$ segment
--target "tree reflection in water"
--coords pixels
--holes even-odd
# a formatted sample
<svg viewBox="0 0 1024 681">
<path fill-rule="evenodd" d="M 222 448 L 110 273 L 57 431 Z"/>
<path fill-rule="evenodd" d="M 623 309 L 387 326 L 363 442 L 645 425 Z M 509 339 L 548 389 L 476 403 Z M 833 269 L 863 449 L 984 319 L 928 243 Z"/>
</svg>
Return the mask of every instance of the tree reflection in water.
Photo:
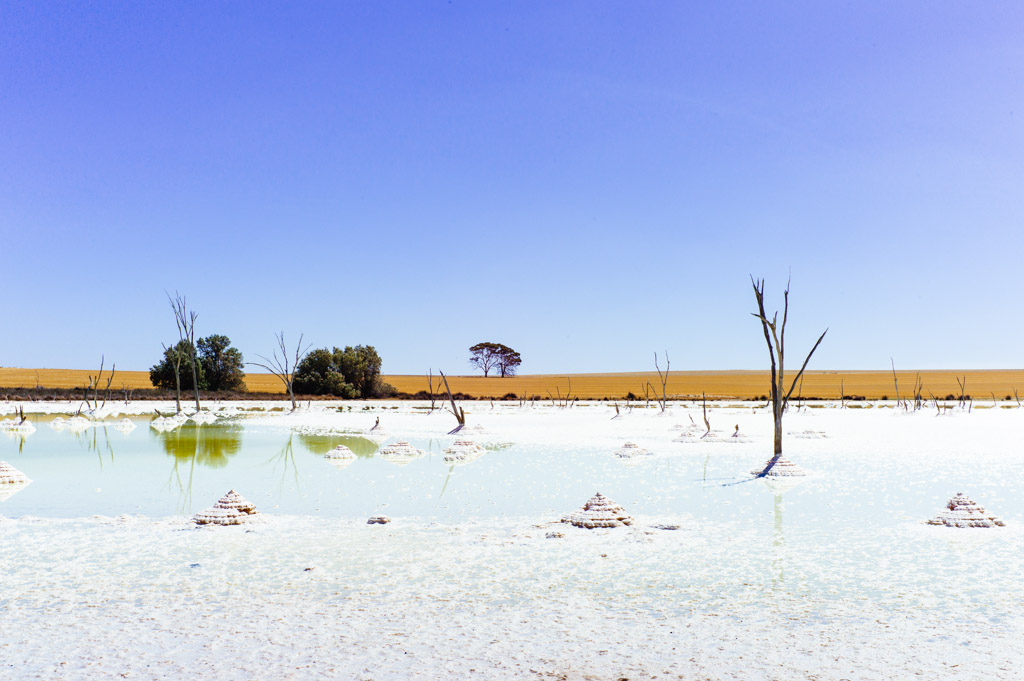
<svg viewBox="0 0 1024 681">
<path fill-rule="evenodd" d="M 209 468 L 221 468 L 227 465 L 229 459 L 241 450 L 241 429 L 221 426 L 187 424 L 173 430 L 160 432 L 152 431 L 160 441 L 165 453 L 175 458 L 168 486 L 175 482 L 179 491 L 179 512 L 189 512 L 192 504 L 192 487 L 197 464 Z M 188 472 L 186 478 L 182 478 L 182 464 L 188 464 Z"/>
<path fill-rule="evenodd" d="M 321 456 L 340 445 L 345 445 L 359 458 L 372 458 L 380 447 L 377 443 L 362 437 L 348 435 L 300 433 L 296 433 L 299 444 L 309 452 Z"/>
</svg>

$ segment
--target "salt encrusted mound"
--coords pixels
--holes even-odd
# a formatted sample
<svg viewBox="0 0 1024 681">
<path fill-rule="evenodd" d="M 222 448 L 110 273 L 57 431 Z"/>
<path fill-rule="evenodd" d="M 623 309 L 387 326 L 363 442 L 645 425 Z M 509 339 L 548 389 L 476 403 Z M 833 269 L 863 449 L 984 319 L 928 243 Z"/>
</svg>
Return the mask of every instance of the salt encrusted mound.
<svg viewBox="0 0 1024 681">
<path fill-rule="evenodd" d="M 342 469 L 348 466 L 356 459 L 356 455 L 345 445 L 338 445 L 335 449 L 328 451 L 325 455 L 325 459 L 337 468 Z"/>
<path fill-rule="evenodd" d="M 162 432 L 173 430 L 183 425 L 190 418 L 183 413 L 179 412 L 173 416 L 167 417 L 159 416 L 150 422 L 150 426 L 157 431 Z"/>
<path fill-rule="evenodd" d="M 628 460 L 651 456 L 651 454 L 647 449 L 640 447 L 635 443 L 629 442 L 625 442 L 622 447 L 614 452 L 614 456 L 619 458 Z"/>
<path fill-rule="evenodd" d="M 68 429 L 72 431 L 79 432 L 83 431 L 92 425 L 91 421 L 79 415 L 76 415 L 68 418 L 65 424 Z"/>
<path fill-rule="evenodd" d="M 976 503 L 961 492 L 959 492 L 948 501 L 945 508 L 934 518 L 927 520 L 926 524 L 962 528 L 975 527 L 988 528 L 998 526 L 1004 526 L 1003 522 L 986 511 L 983 507 Z"/>
<path fill-rule="evenodd" d="M 66 419 L 60 416 L 57 416 L 52 420 L 50 424 L 53 429 L 59 431 L 67 428 L 68 424 Z"/>
<path fill-rule="evenodd" d="M 214 423 L 217 419 L 216 415 L 207 411 L 199 411 L 191 416 L 190 418 L 196 425 L 202 425 Z"/>
<path fill-rule="evenodd" d="M 765 478 L 778 478 L 799 477 L 806 476 L 807 472 L 782 455 L 766 475 Z M 769 458 L 762 467 L 751 470 L 751 474 L 758 477 L 771 460 Z"/>
<path fill-rule="evenodd" d="M 467 439 L 457 439 L 452 445 L 444 450 L 444 462 L 453 464 L 468 463 L 477 459 L 485 452 L 484 448 Z"/>
<path fill-rule="evenodd" d="M 621 506 L 598 492 L 585 504 L 583 508 L 562 518 L 562 522 L 569 523 L 575 526 L 588 529 L 601 528 L 607 528 L 631 525 L 633 520 Z"/>
<path fill-rule="evenodd" d="M 137 427 L 130 418 L 126 417 L 115 425 L 115 428 L 121 431 L 126 433 L 133 430 Z"/>
<path fill-rule="evenodd" d="M 381 515 L 376 515 L 371 517 L 367 520 L 367 524 L 371 525 L 376 524 L 381 524 L 381 525 L 390 523 L 391 519 L 389 517 Z"/>
<path fill-rule="evenodd" d="M 385 460 L 400 465 L 404 465 L 425 455 L 424 451 L 413 447 L 406 441 L 400 440 L 379 449 L 379 455 Z"/>
<path fill-rule="evenodd" d="M 237 525 L 248 521 L 259 514 L 255 507 L 243 497 L 232 489 L 211 507 L 195 515 L 193 521 L 197 524 Z"/>
<path fill-rule="evenodd" d="M 343 459 L 350 460 L 355 458 L 355 455 L 349 447 L 339 444 L 337 447 L 329 451 L 325 454 L 325 458 L 330 459 Z"/>
<path fill-rule="evenodd" d="M 364 430 L 361 434 L 361 436 L 378 444 L 388 439 L 391 436 L 381 426 L 379 417 L 377 417 L 374 427 Z"/>
<path fill-rule="evenodd" d="M 32 423 L 19 417 L 20 418 L 8 419 L 4 419 L 0 420 L 0 431 L 4 431 L 18 433 L 30 433 L 35 432 L 36 428 Z"/>
<path fill-rule="evenodd" d="M 30 481 L 24 474 L 5 461 L 0 461 L 0 485 L 16 484 L 17 485 L 30 483 Z"/>
</svg>

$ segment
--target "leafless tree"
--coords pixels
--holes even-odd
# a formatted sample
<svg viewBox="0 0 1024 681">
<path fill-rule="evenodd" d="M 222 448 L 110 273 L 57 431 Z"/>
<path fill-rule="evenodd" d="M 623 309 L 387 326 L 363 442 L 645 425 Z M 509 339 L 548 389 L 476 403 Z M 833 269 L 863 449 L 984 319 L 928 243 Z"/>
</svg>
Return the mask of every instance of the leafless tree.
<svg viewBox="0 0 1024 681">
<path fill-rule="evenodd" d="M 707 415 L 706 400 L 706 395 L 702 392 L 702 400 L 703 418 L 706 428 L 705 434 L 701 436 L 701 440 L 711 434 L 711 430 L 710 423 Z"/>
<path fill-rule="evenodd" d="M 188 309 L 186 298 L 176 292 L 174 299 L 165 291 L 170 305 L 174 314 L 180 341 L 187 341 L 186 345 L 189 355 L 193 382 L 193 386 L 196 410 L 200 411 L 200 400 L 197 370 L 196 351 L 194 333 L 195 321 L 198 315 L 195 311 Z M 177 408 L 180 412 L 180 396 Z M 176 370 L 176 381 L 178 381 L 178 375 Z M 177 363 L 180 365 L 180 356 Z"/>
<path fill-rule="evenodd" d="M 896 393 L 897 403 L 896 407 L 898 408 L 901 406 L 901 402 L 899 394 L 898 383 L 894 365 L 894 361 L 891 356 L 891 363 L 894 380 L 894 384 Z"/>
<path fill-rule="evenodd" d="M 94 377 L 89 374 L 89 387 L 86 391 L 86 397 L 85 401 L 87 407 L 89 402 L 88 389 L 92 390 L 93 409 L 98 409 L 100 406 L 98 400 L 99 385 L 103 375 L 103 369 L 105 361 L 105 357 L 101 355 L 101 363 L 98 374 Z M 116 368 L 116 364 L 112 365 L 111 372 L 106 384 L 106 394 L 103 405 L 104 406 L 109 397 L 109 391 L 111 383 L 113 379 Z"/>
<path fill-rule="evenodd" d="M 761 321 L 765 340 L 769 350 L 771 365 L 771 392 L 774 426 L 774 445 L 773 456 L 758 477 L 763 477 L 768 473 L 782 455 L 782 418 L 790 398 L 811 357 L 827 333 L 827 328 L 820 336 L 805 359 L 801 368 L 786 391 L 784 380 L 785 328 L 788 316 L 788 303 L 789 281 L 784 292 L 784 312 L 779 326 L 776 311 L 770 321 L 767 317 L 764 305 L 764 280 L 755 281 L 751 275 L 751 280 L 759 310 L 752 314 Z"/>
<path fill-rule="evenodd" d="M 447 434 L 453 434 L 462 430 L 465 426 L 465 415 L 464 408 L 461 408 L 456 405 L 454 397 L 449 386 L 445 375 L 439 369 L 439 372 L 445 385 L 446 390 L 451 406 L 451 412 L 457 420 L 457 426 Z"/>
<path fill-rule="evenodd" d="M 428 392 L 430 399 L 431 404 L 429 413 L 432 413 L 436 409 L 436 405 L 435 388 L 433 384 L 432 368 L 428 373 Z"/>
<path fill-rule="evenodd" d="M 667 382 L 669 374 L 670 362 L 667 350 L 666 351 L 666 369 L 663 374 L 660 368 L 658 361 L 658 357 L 656 351 L 654 354 L 654 361 L 661 385 L 661 396 L 659 399 L 655 388 L 655 394 L 656 401 L 660 406 L 662 414 L 667 410 Z M 648 382 L 648 387 L 652 387 Z"/>
<path fill-rule="evenodd" d="M 289 363 L 289 353 L 282 330 L 276 336 L 278 346 L 274 351 L 271 358 L 260 355 L 256 355 L 264 362 L 247 362 L 249 364 L 263 368 L 279 378 L 283 382 L 290 397 L 293 412 L 297 407 L 293 387 L 294 372 L 298 365 L 309 350 L 311 344 L 303 345 L 304 334 L 301 334 L 295 348 L 293 362 Z"/>
<path fill-rule="evenodd" d="M 964 408 L 966 401 L 965 394 L 966 378 L 965 374 L 962 381 L 959 377 L 955 377 L 958 383 L 960 390 L 960 394 L 958 399 L 959 407 Z"/>
</svg>

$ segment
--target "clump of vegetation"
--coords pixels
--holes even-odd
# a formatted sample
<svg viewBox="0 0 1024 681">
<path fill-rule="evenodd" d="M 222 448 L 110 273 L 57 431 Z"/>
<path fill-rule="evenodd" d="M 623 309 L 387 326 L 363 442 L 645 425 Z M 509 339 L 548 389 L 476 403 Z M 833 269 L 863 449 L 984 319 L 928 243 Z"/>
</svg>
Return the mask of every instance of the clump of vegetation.
<svg viewBox="0 0 1024 681">
<path fill-rule="evenodd" d="M 382 360 L 373 346 L 346 346 L 343 350 L 335 347 L 331 350 L 320 348 L 310 351 L 298 364 L 294 373 L 294 388 L 296 392 L 309 395 L 330 395 L 346 399 L 392 397 L 396 394 L 396 390 L 380 378 Z"/>
<path fill-rule="evenodd" d="M 198 340 L 192 349 L 188 340 L 182 340 L 171 348 L 165 348 L 162 360 L 150 369 L 150 379 L 154 387 L 171 390 L 176 388 L 176 382 L 180 380 L 180 389 L 193 390 L 193 375 L 198 382 L 198 389 L 206 391 L 246 391 L 243 355 L 239 350 L 231 345 L 231 341 L 227 336 L 215 334 Z M 186 371 L 175 372 L 175 366 L 179 362 Z M 192 366 L 192 356 L 196 358 L 195 367 Z"/>
</svg>

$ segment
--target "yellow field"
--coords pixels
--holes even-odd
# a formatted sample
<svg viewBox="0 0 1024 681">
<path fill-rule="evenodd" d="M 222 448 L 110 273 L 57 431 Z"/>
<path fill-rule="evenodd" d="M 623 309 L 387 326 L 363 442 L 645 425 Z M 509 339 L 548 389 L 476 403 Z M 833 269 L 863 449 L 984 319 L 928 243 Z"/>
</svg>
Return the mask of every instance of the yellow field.
<svg viewBox="0 0 1024 681">
<path fill-rule="evenodd" d="M 630 392 L 642 397 L 647 382 L 660 387 L 657 374 L 648 372 L 559 375 L 525 375 L 502 379 L 473 376 L 449 376 L 450 389 L 470 395 L 500 397 L 508 393 L 536 395 L 546 399 L 548 395 L 566 394 L 571 379 L 572 394 L 582 399 L 606 398 L 620 399 Z M 669 396 L 698 398 L 703 391 L 712 398 L 751 398 L 769 394 L 769 372 L 753 371 L 725 371 L 679 372 L 670 372 L 667 388 Z M 1004 399 L 1016 389 L 1024 399 L 1024 370 L 973 370 L 969 371 L 920 371 L 924 398 L 959 393 L 956 377 L 966 377 L 967 393 L 977 399 Z M 839 397 L 841 382 L 846 394 L 876 399 L 883 397 L 895 398 L 892 373 L 888 371 L 808 371 L 804 376 L 803 395 L 834 399 Z M 88 378 L 95 370 L 27 369 L 0 368 L 0 387 L 81 388 L 88 384 Z M 123 384 L 132 389 L 152 388 L 147 371 L 117 371 L 110 389 L 119 391 Z M 401 392 L 412 393 L 427 389 L 427 377 L 423 375 L 390 375 L 383 378 Z M 247 374 L 246 383 L 251 392 L 284 392 L 283 382 L 271 374 Z M 918 371 L 897 371 L 901 397 L 910 397 Z M 439 378 L 435 376 L 435 392 Z"/>
</svg>

